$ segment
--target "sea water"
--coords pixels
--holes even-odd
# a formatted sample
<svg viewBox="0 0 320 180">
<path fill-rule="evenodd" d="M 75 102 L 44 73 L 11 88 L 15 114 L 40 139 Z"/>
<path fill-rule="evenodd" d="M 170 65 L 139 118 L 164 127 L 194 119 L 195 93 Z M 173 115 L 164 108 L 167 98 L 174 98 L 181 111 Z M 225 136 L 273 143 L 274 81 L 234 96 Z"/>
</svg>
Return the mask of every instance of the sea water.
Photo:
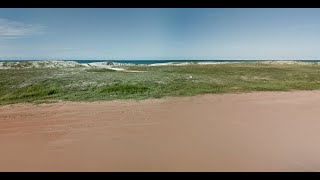
<svg viewBox="0 0 320 180">
<path fill-rule="evenodd" d="M 273 60 L 62 60 L 65 61 L 74 61 L 80 63 L 84 63 L 103 62 L 112 62 L 123 63 L 142 64 L 150 64 L 161 63 L 180 62 L 180 63 L 187 62 L 228 62 L 248 62 L 267 61 L 271 61 Z M 0 60 L 0 62 L 11 62 L 30 61 L 43 61 L 41 60 Z M 293 60 L 291 61 L 308 62 L 320 62 L 320 60 Z M 273 61 L 278 61 L 279 60 L 275 60 Z"/>
</svg>

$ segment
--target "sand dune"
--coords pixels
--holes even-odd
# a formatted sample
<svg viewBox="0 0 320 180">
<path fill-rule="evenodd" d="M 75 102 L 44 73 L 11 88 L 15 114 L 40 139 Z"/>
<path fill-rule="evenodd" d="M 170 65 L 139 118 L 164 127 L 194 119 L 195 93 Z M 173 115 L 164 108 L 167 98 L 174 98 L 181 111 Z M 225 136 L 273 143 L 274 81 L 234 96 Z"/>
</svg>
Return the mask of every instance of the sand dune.
<svg viewBox="0 0 320 180">
<path fill-rule="evenodd" d="M 69 103 L 63 102 L 51 104 L 40 105 L 20 104 L 0 107 L 0 171 L 320 171 L 320 147 L 318 141 L 320 134 L 320 91 L 300 91 L 298 92 L 274 92 L 239 94 L 206 95 L 182 98 L 169 98 L 156 100 L 136 101 L 123 101 L 84 103 Z"/>
<path fill-rule="evenodd" d="M 113 62 L 100 62 L 84 63 L 80 63 L 72 61 L 54 60 L 48 60 L 46 61 L 31 61 L 9 62 L 11 61 L 5 62 L 0 62 L 0 69 L 8 69 L 41 68 L 70 68 L 75 67 L 98 68 L 104 68 L 113 70 L 118 71 L 122 71 L 133 72 L 135 71 L 129 71 L 121 67 L 126 66 L 180 66 L 184 66 L 194 64 L 194 62 L 179 62 L 181 63 L 175 62 L 162 63 L 146 64 L 121 63 Z M 268 64 L 291 64 L 308 65 L 312 64 L 315 65 L 319 65 L 320 63 L 320 62 L 304 62 L 292 60 L 290 61 L 275 60 L 273 61 L 262 61 L 259 63 Z M 202 65 L 214 65 L 236 63 L 242 63 L 240 62 L 198 62 L 195 64 Z"/>
</svg>

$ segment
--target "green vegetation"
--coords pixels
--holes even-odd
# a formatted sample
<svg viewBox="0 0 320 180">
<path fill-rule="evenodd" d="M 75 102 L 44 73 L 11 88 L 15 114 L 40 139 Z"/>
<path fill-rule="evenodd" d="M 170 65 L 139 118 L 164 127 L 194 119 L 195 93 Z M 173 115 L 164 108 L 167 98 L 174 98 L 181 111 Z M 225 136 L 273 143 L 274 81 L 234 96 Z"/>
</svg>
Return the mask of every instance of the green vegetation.
<svg viewBox="0 0 320 180">
<path fill-rule="evenodd" d="M 103 68 L 92 68 L 85 70 L 88 72 L 111 72 L 115 71 L 115 70 Z"/>
<path fill-rule="evenodd" d="M 267 64 L 255 62 L 249 63 L 238 63 L 211 65 L 192 64 L 184 66 L 131 66 L 123 67 L 129 70 L 146 71 L 144 72 L 123 72 L 105 69 L 77 67 L 73 68 L 36 68 L 0 69 L 0 105 L 24 102 L 34 102 L 36 103 L 57 101 L 57 100 L 80 101 L 112 100 L 119 99 L 137 99 L 158 98 L 170 96 L 190 96 L 199 94 L 214 93 L 234 93 L 258 91 L 277 91 L 300 90 L 315 90 L 320 89 L 320 65 L 311 62 L 309 65 L 289 64 Z"/>
</svg>

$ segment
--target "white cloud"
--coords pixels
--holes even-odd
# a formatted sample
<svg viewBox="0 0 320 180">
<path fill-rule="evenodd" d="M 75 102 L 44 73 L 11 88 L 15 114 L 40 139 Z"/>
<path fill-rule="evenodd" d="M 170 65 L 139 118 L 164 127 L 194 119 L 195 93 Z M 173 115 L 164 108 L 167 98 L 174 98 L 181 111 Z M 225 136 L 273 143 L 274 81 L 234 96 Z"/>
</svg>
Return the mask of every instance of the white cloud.
<svg viewBox="0 0 320 180">
<path fill-rule="evenodd" d="M 0 18 L 0 38 L 17 38 L 32 35 L 36 34 L 41 33 L 44 27 L 44 26 L 39 25 L 27 24 L 20 22 L 13 21 L 6 19 L 4 19 Z"/>
</svg>

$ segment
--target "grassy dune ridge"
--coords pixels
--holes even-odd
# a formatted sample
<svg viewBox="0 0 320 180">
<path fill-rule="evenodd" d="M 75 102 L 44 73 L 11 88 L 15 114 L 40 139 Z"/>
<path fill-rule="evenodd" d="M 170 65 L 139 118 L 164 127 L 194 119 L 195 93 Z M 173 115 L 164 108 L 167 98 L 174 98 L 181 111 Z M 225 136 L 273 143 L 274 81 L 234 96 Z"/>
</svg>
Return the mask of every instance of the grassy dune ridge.
<svg viewBox="0 0 320 180">
<path fill-rule="evenodd" d="M 2 105 L 23 102 L 36 102 L 56 100 L 79 101 L 113 100 L 118 99 L 137 99 L 158 98 L 172 96 L 190 96 L 199 94 L 214 93 L 231 93 L 261 91 L 315 90 L 320 89 L 320 66 L 316 63 L 298 64 L 271 64 L 256 62 L 246 62 L 242 63 L 232 63 L 209 65 L 192 64 L 181 66 L 122 66 L 121 68 L 144 72 L 128 72 L 78 66 L 63 68 L 38 68 L 0 69 L 0 104 Z"/>
</svg>

